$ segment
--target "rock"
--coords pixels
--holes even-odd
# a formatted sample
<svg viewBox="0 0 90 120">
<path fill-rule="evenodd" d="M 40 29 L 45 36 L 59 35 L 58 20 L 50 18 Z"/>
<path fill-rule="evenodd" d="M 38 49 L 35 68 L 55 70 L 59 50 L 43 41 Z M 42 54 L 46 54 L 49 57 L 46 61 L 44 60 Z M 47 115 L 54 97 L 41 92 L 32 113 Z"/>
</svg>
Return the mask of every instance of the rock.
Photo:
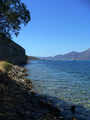
<svg viewBox="0 0 90 120">
<path fill-rule="evenodd" d="M 77 106 L 73 105 L 71 107 L 71 112 L 74 114 L 76 111 L 76 107 Z"/>
<path fill-rule="evenodd" d="M 44 102 L 45 101 L 40 100 L 40 103 L 41 107 L 47 108 L 51 114 L 58 116 L 60 116 L 61 111 L 55 106 L 52 105 L 52 104 Z"/>
<path fill-rule="evenodd" d="M 16 65 L 12 65 L 12 67 L 9 72 L 5 73 L 0 73 L 0 89 L 1 87 L 0 96 L 0 120 L 33 120 L 63 120 L 63 118 L 60 114 L 60 110 L 52 105 L 53 104 L 41 102 L 41 97 L 36 95 L 32 88 L 32 84 L 30 80 L 25 78 L 24 75 L 24 68 L 20 67 L 19 67 Z"/>
<path fill-rule="evenodd" d="M 5 39 L 0 39 L 0 60 L 4 60 L 14 64 L 19 64 L 17 65 L 21 64 L 25 64 L 27 61 L 27 56 L 25 54 L 25 49 L 23 48 L 19 45 L 14 42 L 14 41 L 7 39 L 3 38 Z"/>
</svg>

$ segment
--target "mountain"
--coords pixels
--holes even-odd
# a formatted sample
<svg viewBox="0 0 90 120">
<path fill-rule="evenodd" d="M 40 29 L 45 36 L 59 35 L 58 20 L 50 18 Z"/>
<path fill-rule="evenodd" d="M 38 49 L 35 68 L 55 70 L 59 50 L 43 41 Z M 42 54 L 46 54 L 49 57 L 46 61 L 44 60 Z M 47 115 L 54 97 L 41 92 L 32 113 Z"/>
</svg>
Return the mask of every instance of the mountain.
<svg viewBox="0 0 90 120">
<path fill-rule="evenodd" d="M 80 52 L 73 51 L 68 53 L 67 53 L 63 55 L 57 55 L 53 57 L 49 56 L 51 57 L 43 57 L 40 59 L 49 60 L 90 60 L 90 48 L 84 51 Z"/>
</svg>

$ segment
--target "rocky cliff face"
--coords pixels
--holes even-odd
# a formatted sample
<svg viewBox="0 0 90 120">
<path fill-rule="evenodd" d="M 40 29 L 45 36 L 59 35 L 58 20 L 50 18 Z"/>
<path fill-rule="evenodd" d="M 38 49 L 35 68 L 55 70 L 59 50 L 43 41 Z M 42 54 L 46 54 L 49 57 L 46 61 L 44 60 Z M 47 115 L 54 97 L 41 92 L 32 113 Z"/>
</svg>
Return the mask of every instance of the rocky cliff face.
<svg viewBox="0 0 90 120">
<path fill-rule="evenodd" d="M 19 64 L 17 65 L 24 64 L 25 64 L 27 60 L 27 58 L 25 54 L 25 49 L 20 46 L 11 40 L 3 38 L 4 39 L 0 39 L 0 60 L 4 60 L 10 62 L 14 64 Z"/>
</svg>

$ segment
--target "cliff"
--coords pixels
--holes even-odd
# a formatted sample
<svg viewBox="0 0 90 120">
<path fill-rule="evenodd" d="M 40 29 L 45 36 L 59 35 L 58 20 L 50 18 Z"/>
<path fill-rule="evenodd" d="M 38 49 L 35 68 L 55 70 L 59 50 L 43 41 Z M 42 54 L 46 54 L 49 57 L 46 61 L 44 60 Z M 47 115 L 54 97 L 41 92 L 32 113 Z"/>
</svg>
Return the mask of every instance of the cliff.
<svg viewBox="0 0 90 120">
<path fill-rule="evenodd" d="M 21 46 L 17 44 L 13 41 L 12 40 L 3 38 L 4 39 L 0 39 L 0 60 L 4 60 L 14 64 L 19 64 L 17 65 L 24 64 L 25 64 L 27 60 L 27 58 L 25 54 L 25 49 L 21 47 Z"/>
</svg>

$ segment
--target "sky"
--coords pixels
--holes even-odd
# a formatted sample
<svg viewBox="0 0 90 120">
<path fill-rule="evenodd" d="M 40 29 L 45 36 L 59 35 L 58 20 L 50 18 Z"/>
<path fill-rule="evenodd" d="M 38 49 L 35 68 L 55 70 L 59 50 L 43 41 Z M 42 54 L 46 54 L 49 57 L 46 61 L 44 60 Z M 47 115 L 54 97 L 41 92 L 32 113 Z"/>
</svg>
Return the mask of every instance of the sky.
<svg viewBox="0 0 90 120">
<path fill-rule="evenodd" d="M 27 55 L 38 56 L 52 56 L 60 54 L 64 54 L 71 51 L 79 51 L 79 52 L 84 50 L 90 48 L 90 4 L 89 0 L 22 0 L 30 11 L 31 15 L 31 20 L 28 25 L 22 28 L 18 37 L 13 39 L 15 40 L 14 41 L 21 45 L 21 46 L 25 48 Z"/>
</svg>

